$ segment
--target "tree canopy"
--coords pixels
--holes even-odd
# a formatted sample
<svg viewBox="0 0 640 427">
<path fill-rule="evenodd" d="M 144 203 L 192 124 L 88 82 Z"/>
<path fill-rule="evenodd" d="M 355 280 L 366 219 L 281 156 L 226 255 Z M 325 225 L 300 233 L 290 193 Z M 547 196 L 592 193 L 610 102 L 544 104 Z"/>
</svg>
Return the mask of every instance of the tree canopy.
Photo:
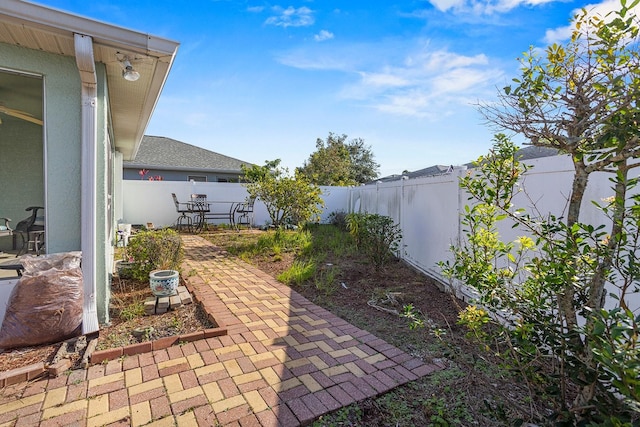
<svg viewBox="0 0 640 427">
<path fill-rule="evenodd" d="M 280 227 L 290 224 L 297 225 L 310 221 L 317 220 L 324 203 L 321 196 L 321 190 L 296 171 L 293 177 L 289 175 L 288 170 L 280 166 L 280 158 L 272 161 L 266 161 L 264 166 L 253 165 L 249 167 L 242 165 L 243 178 L 250 197 L 259 199 L 265 204 L 273 226 Z"/>
<path fill-rule="evenodd" d="M 347 141 L 348 136 L 329 133 L 326 141 L 318 138 L 316 142 L 316 149 L 297 171 L 311 182 L 318 185 L 344 186 L 361 184 L 377 178 L 379 165 L 375 162 L 373 153 L 370 147 L 366 145 L 363 139 L 358 138 Z"/>
</svg>

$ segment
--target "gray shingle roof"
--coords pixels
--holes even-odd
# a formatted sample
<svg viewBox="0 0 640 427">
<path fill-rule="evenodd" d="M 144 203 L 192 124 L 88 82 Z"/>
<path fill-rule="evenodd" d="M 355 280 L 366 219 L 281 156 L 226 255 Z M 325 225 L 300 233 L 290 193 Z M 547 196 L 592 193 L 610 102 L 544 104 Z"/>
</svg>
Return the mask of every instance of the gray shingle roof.
<svg viewBox="0 0 640 427">
<path fill-rule="evenodd" d="M 439 175 L 453 171 L 454 166 L 438 165 L 434 165 L 432 166 L 411 172 L 407 172 L 401 175 L 391 175 L 374 180 L 367 183 L 368 184 L 379 182 L 388 182 L 400 180 L 404 175 L 408 178 L 414 178 Z M 519 149 L 516 155 L 520 161 L 544 157 L 554 156 L 559 154 L 558 149 L 532 146 L 526 146 L 526 147 Z M 475 163 L 468 163 L 462 166 L 469 168 L 475 168 Z"/>
<path fill-rule="evenodd" d="M 174 169 L 197 169 L 217 171 L 227 171 L 240 172 L 242 164 L 252 166 L 252 163 L 230 157 L 199 147 L 169 138 L 145 135 L 134 160 L 122 162 L 125 168 L 148 168 L 161 169 L 165 168 Z"/>
</svg>

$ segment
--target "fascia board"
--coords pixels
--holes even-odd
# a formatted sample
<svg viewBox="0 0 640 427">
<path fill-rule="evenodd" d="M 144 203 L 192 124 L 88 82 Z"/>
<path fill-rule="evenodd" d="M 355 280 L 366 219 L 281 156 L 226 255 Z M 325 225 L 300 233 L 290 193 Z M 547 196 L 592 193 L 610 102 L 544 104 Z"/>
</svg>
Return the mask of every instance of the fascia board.
<svg viewBox="0 0 640 427">
<path fill-rule="evenodd" d="M 63 34 L 70 36 L 74 33 L 78 33 L 91 36 L 95 42 L 116 48 L 125 48 L 152 56 L 163 57 L 169 55 L 173 56 L 179 44 L 174 41 L 127 29 L 40 5 L 20 0 L 3 0 L 0 4 L 0 13 L 20 21 L 28 22 L 30 26 L 49 32 Z"/>
</svg>

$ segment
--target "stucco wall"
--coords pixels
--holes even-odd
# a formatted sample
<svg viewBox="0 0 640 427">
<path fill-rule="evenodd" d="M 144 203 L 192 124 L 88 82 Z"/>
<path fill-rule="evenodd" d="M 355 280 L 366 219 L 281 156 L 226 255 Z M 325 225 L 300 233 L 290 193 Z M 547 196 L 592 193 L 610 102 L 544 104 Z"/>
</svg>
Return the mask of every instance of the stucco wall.
<svg viewBox="0 0 640 427">
<path fill-rule="evenodd" d="M 222 173 L 213 173 L 198 171 L 174 170 L 170 170 L 148 169 L 149 171 L 146 176 L 149 177 L 161 176 L 166 181 L 180 181 L 187 182 L 189 176 L 205 176 L 207 180 L 206 182 L 237 182 L 241 173 L 234 173 L 230 174 Z M 139 174 L 140 169 L 126 168 L 123 171 L 123 178 L 126 180 L 140 180 L 141 178 Z"/>
<path fill-rule="evenodd" d="M 42 75 L 44 83 L 44 103 L 45 113 L 44 136 L 44 153 L 42 148 L 20 143 L 28 136 L 35 137 L 43 129 L 34 129 L 21 135 L 16 135 L 8 145 L 15 157 L 3 151 L 3 158 L 11 159 L 7 168 L 2 168 L 7 180 L 3 180 L 2 204 L 15 203 L 14 207 L 9 209 L 13 216 L 19 219 L 25 216 L 24 208 L 32 204 L 42 204 L 46 196 L 47 218 L 47 249 L 50 253 L 80 250 L 80 132 L 78 124 L 80 119 L 80 86 L 78 74 L 73 58 L 48 54 L 38 51 L 0 44 L 0 66 L 13 70 Z M 31 191 L 25 194 L 21 191 L 30 180 L 37 180 L 42 185 L 40 194 Z M 22 150 L 26 150 L 27 154 L 22 154 Z M 6 144 L 3 139 L 3 150 Z"/>
<path fill-rule="evenodd" d="M 27 123 L 20 128 L 16 135 L 0 134 L 0 145 L 4 153 L 0 159 L 0 177 L 4 187 L 0 207 L 3 216 L 10 216 L 18 220 L 26 216 L 23 208 L 33 205 L 46 205 L 47 225 L 47 253 L 54 253 L 81 250 L 81 214 L 80 210 L 82 186 L 81 179 L 81 85 L 75 59 L 7 45 L 0 43 L 0 67 L 20 72 L 42 75 L 44 91 L 44 112 L 45 122 L 43 127 Z M 107 209 L 109 184 L 115 174 L 108 170 L 107 159 L 112 148 L 109 142 L 108 127 L 108 109 L 105 71 L 103 64 L 97 64 L 98 90 L 97 119 L 97 207 L 96 211 L 98 227 L 96 236 L 97 264 L 96 297 L 99 321 L 108 321 L 108 299 L 111 241 L 109 223 L 113 222 Z"/>
</svg>

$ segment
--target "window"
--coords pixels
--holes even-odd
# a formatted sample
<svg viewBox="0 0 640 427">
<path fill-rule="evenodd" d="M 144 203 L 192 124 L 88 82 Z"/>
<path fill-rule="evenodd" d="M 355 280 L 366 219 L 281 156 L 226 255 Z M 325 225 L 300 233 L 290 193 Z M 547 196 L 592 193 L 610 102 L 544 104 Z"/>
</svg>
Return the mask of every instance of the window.
<svg viewBox="0 0 640 427">
<path fill-rule="evenodd" d="M 188 181 L 201 182 L 207 182 L 207 178 L 206 176 L 190 175 L 188 177 Z"/>
</svg>

